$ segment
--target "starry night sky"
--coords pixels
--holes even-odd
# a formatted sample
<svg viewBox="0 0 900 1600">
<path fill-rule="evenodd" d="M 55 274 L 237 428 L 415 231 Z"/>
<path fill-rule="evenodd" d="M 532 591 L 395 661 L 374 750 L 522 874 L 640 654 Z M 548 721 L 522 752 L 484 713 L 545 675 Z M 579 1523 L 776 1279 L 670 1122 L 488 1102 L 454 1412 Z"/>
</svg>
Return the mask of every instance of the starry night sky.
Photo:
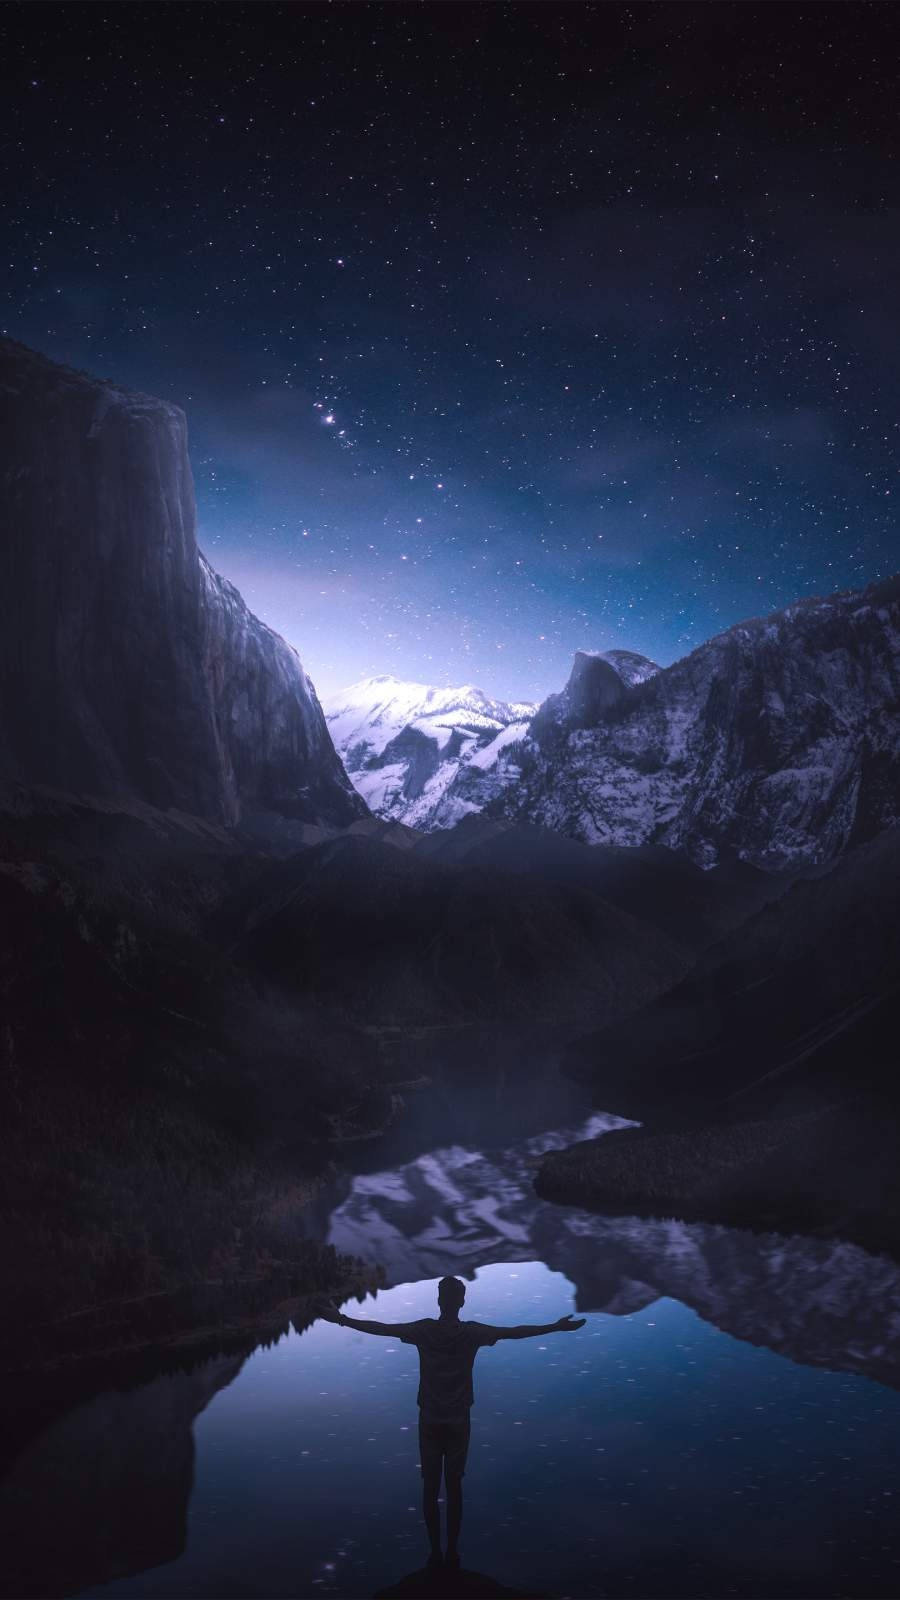
<svg viewBox="0 0 900 1600">
<path fill-rule="evenodd" d="M 575 648 L 633 647 L 667 663 L 729 624 L 808 594 L 861 585 L 898 568 L 900 255 L 897 8 L 889 4 L 269 4 L 25 4 L 0 9 L 0 57 L 5 63 L 2 330 L 58 359 L 179 403 L 188 412 L 202 546 L 258 613 L 295 644 L 321 692 L 379 671 L 441 683 L 474 682 L 502 697 L 538 698 L 563 684 Z"/>
</svg>

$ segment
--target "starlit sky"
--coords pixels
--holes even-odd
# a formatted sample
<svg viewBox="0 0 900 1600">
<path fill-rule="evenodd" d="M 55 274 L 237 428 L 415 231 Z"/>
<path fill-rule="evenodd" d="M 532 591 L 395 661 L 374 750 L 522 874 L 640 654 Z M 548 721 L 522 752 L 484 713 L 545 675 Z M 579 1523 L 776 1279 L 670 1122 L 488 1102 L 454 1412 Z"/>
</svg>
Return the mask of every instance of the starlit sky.
<svg viewBox="0 0 900 1600">
<path fill-rule="evenodd" d="M 629 647 L 668 663 L 729 624 L 807 595 L 863 585 L 898 568 L 900 239 L 896 9 L 890 5 L 570 4 L 112 4 L 93 3 L 6 4 L 0 12 L 4 140 L 2 330 L 52 357 L 181 404 L 188 414 L 201 546 L 260 616 L 295 644 L 321 693 L 385 671 L 443 685 L 469 681 L 505 698 L 539 698 L 564 683 L 575 648 Z"/>
</svg>

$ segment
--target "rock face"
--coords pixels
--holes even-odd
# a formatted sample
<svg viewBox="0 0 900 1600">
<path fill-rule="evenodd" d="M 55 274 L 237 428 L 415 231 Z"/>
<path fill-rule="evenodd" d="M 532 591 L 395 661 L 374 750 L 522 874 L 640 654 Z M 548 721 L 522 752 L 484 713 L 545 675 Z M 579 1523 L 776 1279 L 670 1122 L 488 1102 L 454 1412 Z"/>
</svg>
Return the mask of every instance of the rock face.
<svg viewBox="0 0 900 1600">
<path fill-rule="evenodd" d="M 68 370 L 11 341 L 0 341 L 4 523 L 0 548 L 0 586 L 8 600 L 0 646 L 0 773 L 6 779 L 124 803 L 138 801 L 236 826 L 254 814 L 341 826 L 366 813 L 335 753 L 313 688 L 292 648 L 252 615 L 235 589 L 213 572 L 198 551 L 185 416 L 177 407 Z"/>
<path fill-rule="evenodd" d="M 900 579 L 892 579 L 865 591 L 800 602 L 777 614 L 735 626 L 670 667 L 629 683 L 609 671 L 610 659 L 578 655 L 567 689 L 544 703 L 495 786 L 487 814 L 546 826 L 586 842 L 630 846 L 653 843 L 683 850 L 702 866 L 737 857 L 769 870 L 828 862 L 846 847 L 900 821 Z"/>
<path fill-rule="evenodd" d="M 325 708 L 331 735 L 356 788 L 376 815 L 423 829 L 451 827 L 469 812 L 481 810 L 492 792 L 491 776 L 506 751 L 524 736 L 535 705 L 495 701 L 473 686 L 445 689 L 380 675 L 354 684 L 328 701 Z"/>
<path fill-rule="evenodd" d="M 571 729 L 593 727 L 606 714 L 622 703 L 626 689 L 648 681 L 659 671 L 658 667 L 647 659 L 632 652 L 616 651 L 605 653 L 577 651 L 569 680 L 562 694 L 551 696 L 540 708 L 537 720 L 537 730 L 562 722 Z"/>
</svg>

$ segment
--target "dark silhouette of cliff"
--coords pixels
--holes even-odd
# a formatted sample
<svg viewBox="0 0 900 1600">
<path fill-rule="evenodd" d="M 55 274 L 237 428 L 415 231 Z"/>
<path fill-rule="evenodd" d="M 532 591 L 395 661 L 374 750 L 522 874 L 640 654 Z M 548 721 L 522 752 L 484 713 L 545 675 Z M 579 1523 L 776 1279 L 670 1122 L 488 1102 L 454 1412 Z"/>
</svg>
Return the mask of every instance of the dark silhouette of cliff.
<svg viewBox="0 0 900 1600">
<path fill-rule="evenodd" d="M 4 526 L 0 549 L 0 587 L 6 599 L 0 645 L 0 779 L 111 801 L 181 810 L 222 824 L 265 824 L 266 818 L 342 826 L 367 813 L 334 751 L 316 695 L 294 650 L 251 614 L 238 592 L 211 569 L 198 550 L 186 419 L 179 407 L 61 367 L 17 343 L 0 339 L 0 472 L 4 493 Z"/>
</svg>

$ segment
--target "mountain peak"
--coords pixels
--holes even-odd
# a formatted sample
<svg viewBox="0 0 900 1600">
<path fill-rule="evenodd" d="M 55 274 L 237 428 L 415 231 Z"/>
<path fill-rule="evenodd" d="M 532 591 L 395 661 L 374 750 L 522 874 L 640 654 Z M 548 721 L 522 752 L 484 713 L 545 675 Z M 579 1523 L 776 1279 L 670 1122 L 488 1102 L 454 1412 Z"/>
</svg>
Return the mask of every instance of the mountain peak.
<svg viewBox="0 0 900 1600">
<path fill-rule="evenodd" d="M 326 700 L 325 710 L 330 732 L 352 782 L 377 815 L 416 826 L 450 825 L 475 807 L 457 794 L 450 809 L 444 804 L 447 791 L 469 765 L 481 777 L 516 739 L 522 737 L 535 708 L 531 703 L 514 704 L 493 700 L 476 686 L 443 687 L 402 680 L 389 674 L 357 682 Z"/>
<path fill-rule="evenodd" d="M 626 649 L 617 648 L 599 653 L 605 661 L 611 664 L 627 687 L 633 687 L 656 675 L 661 669 L 654 661 L 642 654 Z"/>
</svg>

